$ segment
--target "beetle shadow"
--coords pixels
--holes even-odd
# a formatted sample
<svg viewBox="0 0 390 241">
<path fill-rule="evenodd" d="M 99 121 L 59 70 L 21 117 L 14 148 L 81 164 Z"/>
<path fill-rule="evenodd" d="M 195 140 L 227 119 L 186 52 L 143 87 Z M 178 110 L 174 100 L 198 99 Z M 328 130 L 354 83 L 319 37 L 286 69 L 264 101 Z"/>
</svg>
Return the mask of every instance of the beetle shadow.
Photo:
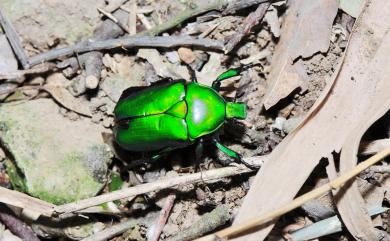
<svg viewBox="0 0 390 241">
<path fill-rule="evenodd" d="M 223 141 L 227 139 L 232 142 L 243 143 L 242 140 L 246 134 L 247 127 L 242 123 L 237 120 L 233 119 L 229 119 L 231 120 L 227 120 L 223 128 L 223 133 L 222 131 L 221 136 L 223 137 Z M 226 132 L 226 136 L 225 134 Z"/>
</svg>

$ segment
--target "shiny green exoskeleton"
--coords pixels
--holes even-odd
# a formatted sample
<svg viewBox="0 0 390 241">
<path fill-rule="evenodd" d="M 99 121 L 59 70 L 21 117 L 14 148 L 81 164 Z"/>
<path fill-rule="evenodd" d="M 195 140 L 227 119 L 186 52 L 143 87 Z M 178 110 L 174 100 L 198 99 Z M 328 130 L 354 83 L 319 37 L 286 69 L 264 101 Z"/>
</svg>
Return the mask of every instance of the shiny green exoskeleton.
<svg viewBox="0 0 390 241">
<path fill-rule="evenodd" d="M 165 153 L 174 149 L 183 147 L 197 143 L 196 152 L 197 156 L 201 155 L 202 149 L 202 144 L 205 137 L 212 140 L 217 147 L 226 154 L 234 159 L 241 160 L 240 155 L 218 142 L 217 130 L 220 129 L 227 119 L 235 118 L 242 119 L 246 119 L 246 106 L 242 103 L 227 102 L 218 92 L 222 81 L 238 75 L 242 69 L 231 69 L 223 73 L 213 82 L 212 87 L 205 86 L 200 84 L 193 78 L 193 82 L 187 83 L 183 80 L 170 81 L 149 87 L 136 87 L 130 88 L 124 91 L 116 106 L 114 111 L 116 124 L 114 130 L 115 141 L 122 147 L 130 151 L 142 152 L 147 151 L 156 151 L 159 153 Z M 158 158 L 161 155 L 157 154 L 154 158 Z"/>
</svg>

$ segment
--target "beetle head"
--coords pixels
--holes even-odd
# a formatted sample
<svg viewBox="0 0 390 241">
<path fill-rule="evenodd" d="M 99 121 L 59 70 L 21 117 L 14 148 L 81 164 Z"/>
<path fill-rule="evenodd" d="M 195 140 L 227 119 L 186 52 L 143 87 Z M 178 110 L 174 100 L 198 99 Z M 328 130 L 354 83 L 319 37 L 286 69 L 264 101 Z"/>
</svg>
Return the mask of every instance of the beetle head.
<svg viewBox="0 0 390 241">
<path fill-rule="evenodd" d="M 226 118 L 230 119 L 233 118 L 241 119 L 245 119 L 247 115 L 246 109 L 246 105 L 243 103 L 226 102 Z"/>
</svg>

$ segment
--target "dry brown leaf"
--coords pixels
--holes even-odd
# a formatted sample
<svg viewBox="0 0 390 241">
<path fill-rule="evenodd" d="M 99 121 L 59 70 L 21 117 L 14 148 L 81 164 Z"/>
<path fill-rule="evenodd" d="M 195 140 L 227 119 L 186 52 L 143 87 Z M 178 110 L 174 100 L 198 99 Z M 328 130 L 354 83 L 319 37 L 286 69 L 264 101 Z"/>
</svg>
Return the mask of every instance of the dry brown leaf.
<svg viewBox="0 0 390 241">
<path fill-rule="evenodd" d="M 307 77 L 301 62 L 294 62 L 299 56 L 308 57 L 317 52 L 326 52 L 329 48 L 332 25 L 333 21 L 338 9 L 338 0 L 327 0 L 325 1 L 291 1 L 286 18 L 284 21 L 280 41 L 276 47 L 272 62 L 272 68 L 268 80 L 269 84 L 263 100 L 264 108 L 269 109 L 282 99 L 286 97 L 293 91 L 299 87 L 304 90 Z"/>
<path fill-rule="evenodd" d="M 366 8 L 361 18 L 358 19 L 345 54 L 345 58 L 338 72 L 334 77 L 301 126 L 287 136 L 270 155 L 269 159 L 260 170 L 255 178 L 250 190 L 233 224 L 239 224 L 279 207 L 293 199 L 296 194 L 321 158 L 330 156 L 333 151 L 339 152 L 342 148 L 340 168 L 343 172 L 350 169 L 356 162 L 356 155 L 361 136 L 371 124 L 390 108 L 390 81 L 390 70 L 386 65 L 390 60 L 390 36 L 387 32 L 390 28 L 390 21 L 382 21 L 390 16 L 390 2 L 385 2 L 378 0 L 373 0 Z M 359 202 L 362 198 L 353 184 L 344 195 L 345 199 L 341 199 L 338 206 L 344 222 L 352 234 L 362 240 L 376 240 L 376 236 L 372 239 L 375 234 L 372 223 L 365 213 L 364 203 Z M 270 224 L 259 231 L 234 240 L 263 240 L 274 225 Z"/>
<path fill-rule="evenodd" d="M 166 62 L 163 61 L 162 57 L 159 52 L 155 49 L 139 49 L 137 56 L 146 60 L 152 65 L 158 75 L 164 78 L 166 77 L 170 77 L 174 79 L 189 79 L 190 77 L 187 68 L 184 66 L 178 65 L 180 66 L 170 64 Z"/>
<path fill-rule="evenodd" d="M 59 73 L 55 73 L 48 77 L 47 84 L 41 88 L 46 91 L 58 102 L 63 106 L 68 109 L 82 115 L 90 117 L 92 116 L 91 111 L 89 107 L 89 103 L 78 98 L 76 98 L 72 95 L 71 95 L 69 91 L 65 89 L 65 83 L 66 79 L 63 75 Z"/>
</svg>

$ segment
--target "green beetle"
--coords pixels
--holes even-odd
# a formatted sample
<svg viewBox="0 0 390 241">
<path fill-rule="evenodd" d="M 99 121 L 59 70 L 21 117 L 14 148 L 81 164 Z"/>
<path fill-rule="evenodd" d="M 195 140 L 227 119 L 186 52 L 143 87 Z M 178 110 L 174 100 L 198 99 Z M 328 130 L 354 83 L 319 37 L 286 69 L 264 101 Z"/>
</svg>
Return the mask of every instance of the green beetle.
<svg viewBox="0 0 390 241">
<path fill-rule="evenodd" d="M 235 118 L 242 119 L 246 119 L 246 105 L 242 103 L 227 102 L 218 92 L 222 81 L 229 78 L 239 75 L 240 72 L 249 66 L 241 68 L 228 70 L 217 77 L 210 87 L 197 83 L 195 76 L 192 77 L 192 82 L 188 83 L 184 80 L 169 81 L 148 87 L 131 87 L 123 92 L 114 110 L 115 119 L 114 136 L 117 143 L 123 148 L 130 151 L 139 152 L 157 152 L 159 153 L 151 158 L 156 159 L 160 157 L 162 153 L 166 153 L 174 149 L 185 147 L 196 143 L 196 158 L 200 158 L 203 151 L 203 145 L 204 139 L 210 139 L 222 152 L 235 159 L 242 162 L 241 158 L 239 154 L 221 144 L 218 140 L 217 130 L 221 128 L 227 119 Z"/>
</svg>

